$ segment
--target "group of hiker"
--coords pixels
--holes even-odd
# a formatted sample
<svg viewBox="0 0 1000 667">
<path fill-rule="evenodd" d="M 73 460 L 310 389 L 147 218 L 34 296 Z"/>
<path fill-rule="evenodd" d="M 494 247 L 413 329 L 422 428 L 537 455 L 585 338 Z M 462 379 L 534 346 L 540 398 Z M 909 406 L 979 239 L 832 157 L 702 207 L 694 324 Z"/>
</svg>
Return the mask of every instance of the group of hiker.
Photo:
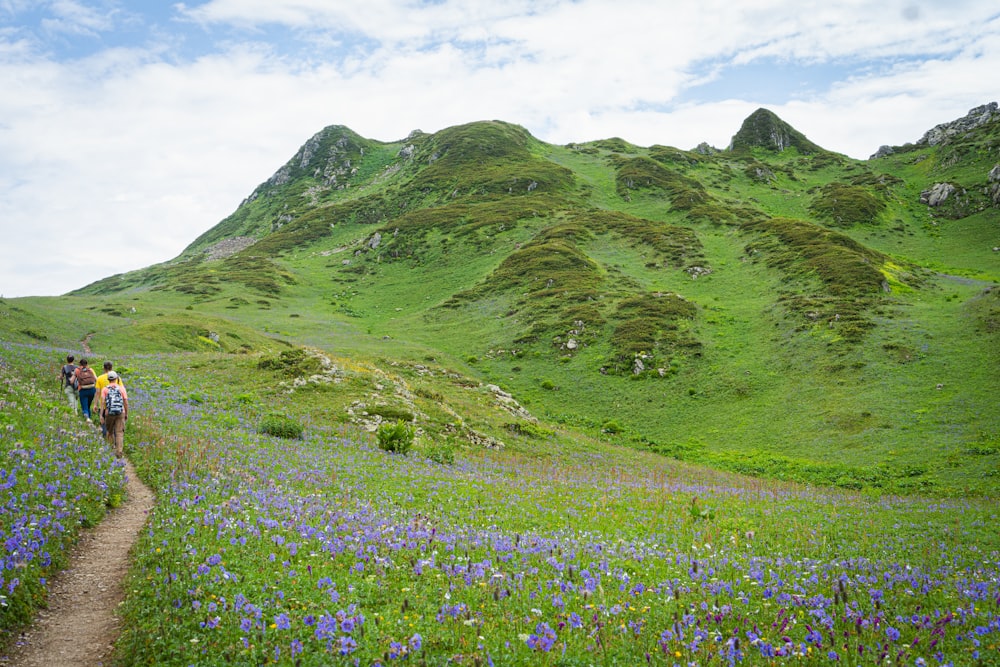
<svg viewBox="0 0 1000 667">
<path fill-rule="evenodd" d="M 92 415 L 95 399 L 97 403 L 97 412 L 103 435 L 114 448 L 115 456 L 119 458 L 123 456 L 123 441 L 125 424 L 128 417 L 128 399 L 126 389 L 120 375 L 113 370 L 113 362 L 105 361 L 103 365 L 104 374 L 98 376 L 90 366 L 87 358 L 80 358 L 78 366 L 75 362 L 75 355 L 68 355 L 60 373 L 60 382 L 72 410 L 81 410 L 85 419 L 93 421 Z"/>
</svg>

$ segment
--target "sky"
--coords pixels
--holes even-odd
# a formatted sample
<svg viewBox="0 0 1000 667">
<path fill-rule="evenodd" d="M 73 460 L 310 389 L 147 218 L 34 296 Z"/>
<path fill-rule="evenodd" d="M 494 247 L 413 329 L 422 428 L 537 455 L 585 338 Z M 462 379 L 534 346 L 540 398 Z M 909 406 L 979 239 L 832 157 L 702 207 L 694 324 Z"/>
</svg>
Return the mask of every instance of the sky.
<svg viewBox="0 0 1000 667">
<path fill-rule="evenodd" d="M 368 139 L 396 142 L 417 128 L 428 133 L 471 121 L 497 119 L 521 125 L 542 141 L 558 144 L 619 137 L 639 146 L 661 144 L 689 150 L 703 141 L 723 149 L 754 109 L 766 107 L 825 149 L 865 160 L 881 146 L 917 141 L 933 126 L 962 117 L 973 107 L 1000 100 L 1000 7 L 995 0 L 697 0 L 363 0 L 214 0 L 179 2 L 136 0 L 0 0 L 0 297 L 56 296 L 105 277 L 169 260 L 228 215 L 313 135 L 327 125 L 344 124 Z"/>
</svg>

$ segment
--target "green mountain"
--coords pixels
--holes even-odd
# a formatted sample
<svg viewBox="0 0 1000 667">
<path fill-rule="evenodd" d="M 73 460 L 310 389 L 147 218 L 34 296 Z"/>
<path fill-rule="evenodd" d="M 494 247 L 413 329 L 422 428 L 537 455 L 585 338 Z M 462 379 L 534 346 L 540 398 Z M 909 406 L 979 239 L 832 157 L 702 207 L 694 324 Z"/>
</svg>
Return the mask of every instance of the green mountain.
<svg viewBox="0 0 1000 667">
<path fill-rule="evenodd" d="M 814 154 L 824 152 L 822 148 L 808 140 L 805 136 L 783 121 L 771 111 L 762 108 L 756 111 L 744 121 L 739 131 L 731 141 L 730 150 L 736 151 L 760 148 L 780 152 L 789 148 L 796 148 L 800 154 Z"/>
<path fill-rule="evenodd" d="M 763 108 L 746 119 L 727 150 L 635 146 L 617 138 L 560 146 L 540 142 L 521 127 L 498 121 L 471 123 L 390 143 L 366 139 L 340 125 L 324 128 L 223 220 L 169 262 L 99 281 L 58 300 L 7 300 L 35 321 L 11 334 L 73 342 L 88 334 L 94 349 L 109 354 L 179 351 L 226 352 L 231 363 L 303 392 L 309 378 L 337 366 L 342 385 L 308 397 L 330 421 L 378 416 L 411 418 L 430 437 L 540 449 L 551 434 L 609 439 L 674 457 L 735 471 L 850 487 L 954 493 L 988 491 L 1000 473 L 1000 344 L 1000 166 L 1000 115 L 989 111 L 945 125 L 929 140 L 887 149 L 865 162 L 823 149 Z M 73 312 L 88 314 L 86 331 L 73 321 Z"/>
</svg>

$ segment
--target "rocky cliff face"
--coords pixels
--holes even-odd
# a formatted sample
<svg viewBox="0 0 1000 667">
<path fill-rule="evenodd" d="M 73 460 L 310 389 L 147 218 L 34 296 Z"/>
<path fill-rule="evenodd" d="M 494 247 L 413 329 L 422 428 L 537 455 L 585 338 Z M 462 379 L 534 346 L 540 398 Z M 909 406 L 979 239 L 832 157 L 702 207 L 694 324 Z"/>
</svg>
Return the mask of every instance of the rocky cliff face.
<svg viewBox="0 0 1000 667">
<path fill-rule="evenodd" d="M 923 137 L 918 141 L 916 145 L 934 145 L 945 144 L 954 137 L 963 136 L 980 126 L 1000 117 L 1000 110 L 996 101 L 988 104 L 971 109 L 965 117 L 946 123 L 940 124 L 925 133 Z"/>
<path fill-rule="evenodd" d="M 266 181 L 259 186 L 242 204 L 250 203 L 258 197 L 288 183 L 297 177 L 308 176 L 316 181 L 315 187 L 320 189 L 343 188 L 347 187 L 349 178 L 358 172 L 352 161 L 364 157 L 367 141 L 346 127 L 339 125 L 333 125 L 325 128 L 310 138 L 288 162 Z"/>
<path fill-rule="evenodd" d="M 996 101 L 971 109 L 966 116 L 950 122 L 940 124 L 929 130 L 914 144 L 907 144 L 901 147 L 885 145 L 881 146 L 876 153 L 870 156 L 870 159 L 881 158 L 905 150 L 927 146 L 946 145 L 956 138 L 963 137 L 983 125 L 992 121 L 1000 119 L 1000 106 Z"/>
</svg>

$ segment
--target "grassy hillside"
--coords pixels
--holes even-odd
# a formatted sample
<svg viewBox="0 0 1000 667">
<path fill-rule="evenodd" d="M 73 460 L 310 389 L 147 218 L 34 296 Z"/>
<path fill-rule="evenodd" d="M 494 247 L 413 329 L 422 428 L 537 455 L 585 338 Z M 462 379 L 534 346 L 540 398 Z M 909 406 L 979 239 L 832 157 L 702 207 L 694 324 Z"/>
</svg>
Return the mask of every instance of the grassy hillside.
<svg viewBox="0 0 1000 667">
<path fill-rule="evenodd" d="M 397 367 L 437 364 L 475 384 L 496 385 L 544 425 L 739 472 L 848 487 L 955 494 L 990 492 L 1000 471 L 1000 411 L 996 410 L 999 254 L 995 251 L 1000 212 L 989 188 L 1000 132 L 996 120 L 941 145 L 899 147 L 889 156 L 862 162 L 824 150 L 763 109 L 746 120 L 730 150 L 700 153 L 660 146 L 638 147 L 616 138 L 566 146 L 546 145 L 516 126 L 496 121 L 460 126 L 390 144 L 367 140 L 338 125 L 323 130 L 219 224 L 171 262 L 101 281 L 57 300 L 11 300 L 10 307 L 32 311 L 23 326 L 9 326 L 15 340 L 45 339 L 71 348 L 87 334 L 94 349 L 107 353 L 210 350 L 253 358 L 303 346 L 386 373 Z M 443 410 L 426 409 L 417 424 L 444 434 L 454 398 L 448 388 L 426 388 Z M 936 184 L 950 184 L 956 193 L 934 208 L 920 201 Z M 503 424 L 481 424 L 491 437 L 504 441 Z M 345 415 L 355 396 L 347 392 L 333 410 Z"/>
<path fill-rule="evenodd" d="M 769 113 L 756 113 L 742 127 L 729 151 L 692 152 L 609 139 L 568 146 L 550 146 L 503 122 L 474 123 L 388 145 L 335 126 L 322 130 L 229 216 L 170 262 L 106 279 L 58 298 L 0 299 L 0 652 L 47 597 L 47 579 L 62 565 L 75 534 L 121 500 L 122 476 L 93 427 L 82 427 L 57 387 L 57 369 L 67 352 L 113 362 L 127 382 L 132 410 L 125 452 L 158 499 L 135 551 L 115 659 L 119 665 L 392 663 L 447 664 L 994 664 L 1000 660 L 995 494 L 1000 470 L 1000 251 L 1000 185 L 991 179 L 1000 139 L 997 121 L 940 144 L 897 147 L 888 156 L 861 162 L 823 150 Z M 392 433 L 414 436 L 409 454 L 383 451 Z"/>
</svg>

